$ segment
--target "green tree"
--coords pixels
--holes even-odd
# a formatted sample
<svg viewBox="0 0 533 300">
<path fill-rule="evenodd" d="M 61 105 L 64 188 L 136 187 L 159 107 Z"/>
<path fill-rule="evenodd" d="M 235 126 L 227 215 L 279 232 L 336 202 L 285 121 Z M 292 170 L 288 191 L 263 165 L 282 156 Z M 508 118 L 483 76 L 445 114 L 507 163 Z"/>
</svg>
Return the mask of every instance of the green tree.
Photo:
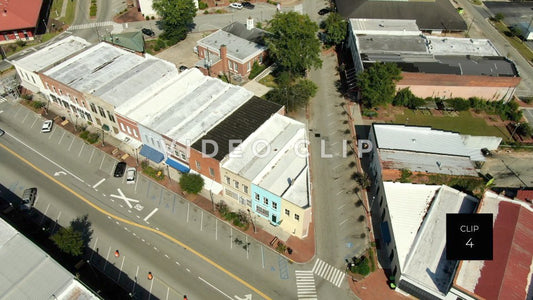
<svg viewBox="0 0 533 300">
<path fill-rule="evenodd" d="M 270 22 L 268 30 L 271 34 L 267 35 L 265 39 L 270 54 L 281 69 L 299 75 L 303 75 L 308 68 L 320 68 L 322 64 L 320 57 L 320 42 L 317 37 L 318 25 L 309 19 L 309 15 L 302 15 L 295 12 L 290 12 L 286 13 L 277 13 Z"/>
<path fill-rule="evenodd" d="M 329 45 L 337 45 L 341 43 L 345 39 L 347 32 L 347 24 L 346 20 L 337 13 L 330 13 L 324 22 L 324 28 L 326 36 L 325 37 L 325 43 Z"/>
<path fill-rule="evenodd" d="M 179 181 L 180 186 L 183 190 L 184 191 L 191 194 L 198 194 L 202 189 L 204 185 L 204 181 L 202 177 L 201 176 L 197 174 L 186 173 L 181 175 L 181 177 Z"/>
<path fill-rule="evenodd" d="M 503 21 L 504 19 L 504 15 L 501 13 L 497 13 L 496 15 L 495 13 L 494 20 L 499 21 Z"/>
<path fill-rule="evenodd" d="M 71 226 L 66 228 L 62 228 L 55 234 L 51 238 L 57 246 L 60 249 L 64 252 L 73 256 L 78 256 L 83 253 L 83 249 L 84 243 L 81 232 L 74 230 Z"/>
<path fill-rule="evenodd" d="M 186 38 L 186 36 L 192 27 L 194 18 L 197 10 L 193 1 L 191 0 L 155 0 L 153 3 L 153 8 L 161 18 L 160 25 L 164 32 L 161 36 L 164 39 L 168 40 L 171 45 L 175 44 L 180 41 Z"/>
<path fill-rule="evenodd" d="M 309 80 L 305 79 L 300 79 L 293 83 L 292 82 L 281 84 L 276 88 L 272 90 L 265 96 L 267 100 L 272 101 L 285 106 L 288 112 L 297 110 L 297 109 L 306 106 L 310 98 L 316 96 L 317 87 L 315 83 Z M 279 78 L 284 78 L 284 76 L 280 76 Z"/>
<path fill-rule="evenodd" d="M 357 75 L 357 84 L 360 90 L 360 94 L 364 106 L 369 107 L 373 107 L 392 102 L 395 95 L 396 87 L 396 82 L 402 78 L 400 69 L 395 63 L 383 63 L 379 62 L 374 64 L 370 67 Z"/>
</svg>

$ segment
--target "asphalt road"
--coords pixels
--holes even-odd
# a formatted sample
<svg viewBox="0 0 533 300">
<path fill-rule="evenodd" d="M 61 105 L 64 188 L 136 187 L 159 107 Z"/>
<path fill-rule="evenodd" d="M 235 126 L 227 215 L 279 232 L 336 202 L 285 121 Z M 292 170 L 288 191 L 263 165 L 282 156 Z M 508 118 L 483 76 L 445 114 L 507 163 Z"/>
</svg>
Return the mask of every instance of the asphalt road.
<svg viewBox="0 0 533 300">
<path fill-rule="evenodd" d="M 38 173 L 2 150 L 0 154 L 0 169 L 3 174 L 14 174 L 1 177 L 2 184 L 19 196 L 26 187 L 35 186 L 39 189 L 36 208 L 62 225 L 66 225 L 77 216 L 88 214 L 94 230 L 93 238 L 89 246 L 102 257 L 92 264 L 98 268 L 105 268 L 111 277 L 121 281 L 137 277 L 137 285 L 161 299 L 185 293 L 192 299 L 245 299 L 245 295 L 251 295 L 252 299 L 259 299 L 262 292 L 272 299 L 297 299 L 302 287 L 297 285 L 297 276 L 311 280 L 313 264 L 302 265 L 290 263 L 276 252 L 233 229 L 179 196 L 168 191 L 141 175 L 136 184 L 127 185 L 124 178 L 111 177 L 116 160 L 65 131 L 56 124 L 52 132 L 48 134 L 39 133 L 42 117 L 19 105 L 3 101 L 0 105 L 0 127 L 6 131 L 0 143 L 31 162 L 46 174 Z M 99 207 L 101 211 L 80 200 L 73 192 Z M 155 280 L 149 281 L 144 278 L 149 270 L 155 275 Z M 122 261 L 113 257 L 114 249 L 120 249 Z M 321 284 L 338 289 L 332 282 L 324 280 Z M 314 293 L 314 287 L 306 286 L 306 292 Z M 342 274 L 333 268 L 328 268 L 328 272 Z M 151 231 L 168 234 L 168 239 Z M 340 285 L 345 284 L 341 276 Z M 124 200 L 122 194 L 130 200 Z"/>
</svg>

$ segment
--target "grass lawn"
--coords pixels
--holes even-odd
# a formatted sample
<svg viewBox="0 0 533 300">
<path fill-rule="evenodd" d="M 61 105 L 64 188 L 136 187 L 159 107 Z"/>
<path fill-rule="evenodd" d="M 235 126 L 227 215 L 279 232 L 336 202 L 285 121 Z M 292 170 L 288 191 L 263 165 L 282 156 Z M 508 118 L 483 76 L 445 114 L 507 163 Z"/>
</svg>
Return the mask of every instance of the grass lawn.
<svg viewBox="0 0 533 300">
<path fill-rule="evenodd" d="M 275 88 L 277 87 L 277 85 L 274 80 L 275 80 L 274 76 L 273 76 L 270 74 L 259 80 L 259 84 L 260 83 L 268 87 Z"/>
<path fill-rule="evenodd" d="M 438 116 L 426 115 L 419 111 L 409 110 L 405 109 L 403 115 L 396 115 L 394 123 L 423 126 L 431 126 L 432 128 L 457 132 L 464 134 L 488 136 L 495 136 L 502 137 L 505 141 L 510 138 L 505 128 L 487 125 L 484 119 L 477 118 L 473 117 L 469 111 L 458 112 L 458 116 Z"/>
<path fill-rule="evenodd" d="M 75 12 L 75 3 L 74 1 L 64 0 L 53 0 L 52 6 L 50 12 L 50 17 L 51 19 L 55 19 L 69 25 L 73 23 Z M 64 17 L 60 18 L 61 13 L 62 9 L 63 1 L 68 1 L 67 3 L 67 7 L 66 12 Z"/>
<path fill-rule="evenodd" d="M 65 17 L 64 17 L 59 20 L 69 25 L 73 22 L 75 15 L 75 6 L 76 2 L 74 1 L 68 1 Z M 68 0 L 63 0 L 66 1 Z"/>
</svg>

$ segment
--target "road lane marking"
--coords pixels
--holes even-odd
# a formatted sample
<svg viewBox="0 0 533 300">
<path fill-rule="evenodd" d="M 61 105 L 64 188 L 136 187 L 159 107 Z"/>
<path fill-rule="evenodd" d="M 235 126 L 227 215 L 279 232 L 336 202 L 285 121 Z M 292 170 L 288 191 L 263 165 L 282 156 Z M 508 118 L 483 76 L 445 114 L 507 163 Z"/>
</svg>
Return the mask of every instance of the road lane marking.
<svg viewBox="0 0 533 300">
<path fill-rule="evenodd" d="M 156 208 L 146 216 L 143 220 L 146 221 L 158 211 L 158 208 Z"/>
<path fill-rule="evenodd" d="M 126 197 L 122 191 L 120 190 L 122 189 L 117 188 L 117 190 L 120 195 L 116 195 L 112 194 L 109 196 L 113 198 L 121 199 L 126 203 L 129 208 L 133 208 L 132 204 L 130 202 L 138 203 L 140 201 L 138 200 Z"/>
<path fill-rule="evenodd" d="M 23 157 L 0 142 L 0 146 L 12 155 L 16 157 L 50 180 L 52 181 L 62 188 L 69 192 L 94 209 L 110 218 L 117 220 L 129 225 L 152 232 L 161 236 L 190 252 L 211 265 L 241 284 L 250 289 L 260 296 L 267 300 L 273 300 L 270 297 L 249 283 L 206 256 L 165 232 L 159 231 L 145 225 L 139 224 L 122 217 L 115 215 L 99 206 L 93 203 L 65 184 L 59 181 L 55 178 L 39 168 Z"/>
<path fill-rule="evenodd" d="M 227 298 L 231 300 L 235 300 L 234 299 L 216 287 L 210 283 L 208 282 L 204 279 L 200 277 L 197 278 L 199 279 L 209 286 L 217 291 L 223 295 Z"/>
<path fill-rule="evenodd" d="M 60 165 L 56 163 L 39 152 L 12 135 L 9 135 L 18 142 L 48 161 L 75 178 L 80 181 L 84 182 L 82 179 L 75 175 L 71 172 L 67 170 Z M 40 169 L 24 158 L 2 144 L 0 144 L 4 149 L 30 166 L 39 172 L 45 172 Z M 49 177 L 51 176 L 46 176 Z"/>
<path fill-rule="evenodd" d="M 94 185 L 93 186 L 92 188 L 96 189 L 95 188 L 97 187 L 107 179 L 103 178 L 101 180 Z"/>
</svg>

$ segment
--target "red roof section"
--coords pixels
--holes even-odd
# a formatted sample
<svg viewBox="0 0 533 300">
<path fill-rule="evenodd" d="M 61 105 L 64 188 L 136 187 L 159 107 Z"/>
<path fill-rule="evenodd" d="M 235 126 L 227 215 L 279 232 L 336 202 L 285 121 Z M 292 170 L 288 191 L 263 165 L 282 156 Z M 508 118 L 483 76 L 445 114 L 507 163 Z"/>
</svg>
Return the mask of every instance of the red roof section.
<svg viewBox="0 0 533 300">
<path fill-rule="evenodd" d="M 478 295 L 488 299 L 526 299 L 528 287 L 528 276 L 533 256 L 533 213 L 526 208 L 516 204 L 505 201 L 500 201 L 497 218 L 494 224 L 493 239 L 493 261 L 486 261 L 474 292 Z"/>
<path fill-rule="evenodd" d="M 516 198 L 521 200 L 524 201 L 532 201 L 533 199 L 533 190 L 518 190 L 516 197 Z"/>
<path fill-rule="evenodd" d="M 0 31 L 12 30 L 19 29 L 34 28 L 38 22 L 39 15 L 43 0 L 0 0 Z"/>
</svg>

